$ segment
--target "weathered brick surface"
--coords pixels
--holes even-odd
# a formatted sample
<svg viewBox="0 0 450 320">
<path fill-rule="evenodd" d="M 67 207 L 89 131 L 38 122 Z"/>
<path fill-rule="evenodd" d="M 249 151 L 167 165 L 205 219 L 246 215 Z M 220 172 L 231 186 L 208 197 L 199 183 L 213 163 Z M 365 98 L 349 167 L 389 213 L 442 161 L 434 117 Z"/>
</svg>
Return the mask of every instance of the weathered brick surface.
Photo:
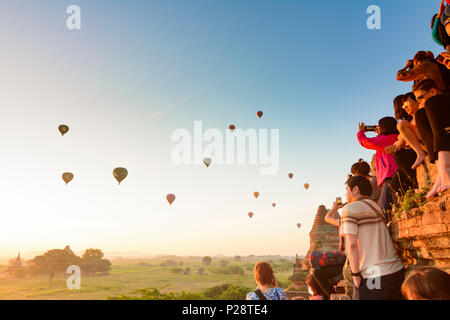
<svg viewBox="0 0 450 320">
<path fill-rule="evenodd" d="M 450 207 L 450 191 L 447 191 L 445 194 L 432 200 L 421 208 L 414 209 L 409 213 L 403 212 L 393 217 L 390 229 L 392 237 L 397 247 L 400 251 L 404 262 L 410 269 L 420 266 L 434 266 L 450 271 L 450 211 L 446 209 Z"/>
</svg>

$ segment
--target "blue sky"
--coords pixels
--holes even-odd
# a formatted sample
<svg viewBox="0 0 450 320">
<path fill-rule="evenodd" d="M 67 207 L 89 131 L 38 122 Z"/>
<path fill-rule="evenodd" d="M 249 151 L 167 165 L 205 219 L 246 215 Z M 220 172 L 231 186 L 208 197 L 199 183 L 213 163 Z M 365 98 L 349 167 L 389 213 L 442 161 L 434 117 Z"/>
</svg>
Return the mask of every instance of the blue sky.
<svg viewBox="0 0 450 320">
<path fill-rule="evenodd" d="M 3 41 L 0 57 L 2 91 L 0 133 L 4 154 L 0 160 L 0 191 L 6 196 L 0 210 L 11 217 L 3 226 L 1 251 L 7 256 L 19 251 L 30 252 L 71 245 L 77 252 L 91 246 L 103 248 L 106 253 L 173 254 L 304 254 L 309 246 L 309 234 L 319 204 L 331 205 L 335 197 L 345 195 L 344 181 L 351 165 L 359 158 L 369 160 L 372 154 L 358 145 L 356 135 L 358 121 L 376 125 L 378 119 L 393 114 L 392 101 L 396 95 L 410 91 L 410 84 L 396 82 L 395 73 L 419 50 L 443 51 L 431 39 L 430 20 L 439 7 L 439 1 L 281 1 L 244 0 L 214 1 L 95 1 L 17 1 L 1 2 L 0 35 Z M 241 128 L 280 128 L 280 173 L 275 176 L 260 176 L 257 166 L 213 166 L 209 169 L 195 165 L 174 166 L 170 161 L 171 133 L 178 128 L 192 129 L 195 120 L 202 120 L 205 128 L 226 128 L 231 122 Z M 81 6 L 82 31 L 66 30 L 66 7 L 72 4 Z M 368 30 L 366 8 L 373 3 L 381 8 L 382 30 Z M 131 174 L 119 189 L 112 179 L 111 170 L 117 166 L 126 166 Z M 60 174 L 71 169 L 76 177 L 68 188 L 61 185 Z M 55 128 L 65 122 L 73 129 L 62 141 Z M 174 192 L 177 196 L 175 207 L 167 207 L 164 195 Z M 250 196 L 256 189 L 262 193 L 257 202 Z M 255 212 L 255 219 L 248 221 L 247 211 Z M 312 183 L 308 193 L 302 187 L 304 182 Z M 257 119 L 256 111 L 264 110 L 264 118 Z M 286 178 L 289 172 L 296 174 L 292 182 Z M 274 201 L 280 204 L 275 211 L 270 205 Z M 303 223 L 300 232 L 295 226 L 297 222 Z"/>
</svg>

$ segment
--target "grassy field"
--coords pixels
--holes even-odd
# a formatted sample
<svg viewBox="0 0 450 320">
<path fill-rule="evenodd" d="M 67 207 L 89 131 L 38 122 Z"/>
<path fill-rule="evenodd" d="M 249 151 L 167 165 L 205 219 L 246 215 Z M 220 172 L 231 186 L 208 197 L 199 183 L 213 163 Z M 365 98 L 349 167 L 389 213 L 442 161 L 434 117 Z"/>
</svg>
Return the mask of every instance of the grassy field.
<svg viewBox="0 0 450 320">
<path fill-rule="evenodd" d="M 276 265 L 280 265 L 277 270 L 276 275 L 281 284 L 286 287 L 290 285 L 288 278 L 292 275 L 292 265 L 294 258 L 282 257 L 247 257 L 236 263 L 232 258 L 214 258 L 211 266 L 205 266 L 205 275 L 198 275 L 197 270 L 202 267 L 201 257 L 186 258 L 176 257 L 159 257 L 152 259 L 123 259 L 111 260 L 113 264 L 109 274 L 92 276 L 81 276 L 81 290 L 70 290 L 66 288 L 66 280 L 68 276 L 62 274 L 55 276 L 51 284 L 48 277 L 44 276 L 21 279 L 6 278 L 4 271 L 6 266 L 0 267 L 0 299 L 24 299 L 28 300 L 32 299 L 61 300 L 73 299 L 80 300 L 102 300 L 110 296 L 117 296 L 122 295 L 133 296 L 134 289 L 157 288 L 163 293 L 184 291 L 198 293 L 214 286 L 230 283 L 252 288 L 256 287 L 252 269 L 254 262 L 262 260 L 272 262 Z M 220 260 L 227 260 L 230 266 L 239 266 L 244 270 L 244 274 L 219 274 L 224 269 L 220 264 Z M 172 272 L 173 266 L 164 266 L 160 264 L 169 259 L 178 263 L 177 268 L 184 269 L 188 267 L 193 271 L 189 274 L 177 273 Z"/>
</svg>

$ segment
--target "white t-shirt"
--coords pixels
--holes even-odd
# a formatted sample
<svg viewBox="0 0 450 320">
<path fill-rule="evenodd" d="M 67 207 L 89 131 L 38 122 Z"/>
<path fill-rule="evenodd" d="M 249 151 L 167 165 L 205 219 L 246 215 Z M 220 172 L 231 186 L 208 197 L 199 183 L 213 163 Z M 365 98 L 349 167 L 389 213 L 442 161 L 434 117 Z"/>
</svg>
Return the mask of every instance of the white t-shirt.
<svg viewBox="0 0 450 320">
<path fill-rule="evenodd" d="M 398 256 L 389 232 L 383 221 L 367 204 L 362 201 L 356 201 L 346 205 L 343 209 L 341 224 L 341 231 L 342 235 L 350 234 L 358 237 L 359 264 L 362 275 L 364 279 L 379 277 L 395 273 L 404 268 L 403 264 Z M 368 199 L 363 201 L 370 202 L 370 204 L 381 211 L 380 207 L 373 201 Z"/>
</svg>

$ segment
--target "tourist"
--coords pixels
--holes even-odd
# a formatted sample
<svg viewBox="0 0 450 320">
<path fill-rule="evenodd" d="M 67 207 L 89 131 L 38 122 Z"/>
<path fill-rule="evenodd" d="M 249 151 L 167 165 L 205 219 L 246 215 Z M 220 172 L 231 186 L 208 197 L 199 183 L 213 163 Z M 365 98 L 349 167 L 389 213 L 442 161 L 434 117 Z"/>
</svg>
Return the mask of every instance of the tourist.
<svg viewBox="0 0 450 320">
<path fill-rule="evenodd" d="M 407 277 L 402 286 L 402 293 L 407 300 L 450 300 L 450 276 L 448 273 L 437 268 L 429 267 L 422 267 L 413 272 Z"/>
<path fill-rule="evenodd" d="M 398 169 L 392 181 L 391 185 L 395 193 L 400 193 L 404 194 L 409 189 L 415 189 L 418 187 L 415 169 L 425 161 L 427 155 L 421 143 L 421 138 L 416 125 L 415 115 L 419 108 L 418 104 L 413 93 L 398 96 L 394 100 L 395 117 L 399 121 L 397 127 L 400 133 L 397 142 L 395 142 L 391 151 L 388 150 L 390 147 L 387 148 L 387 152 L 394 152 L 394 158 L 398 166 Z"/>
<path fill-rule="evenodd" d="M 360 123 L 357 138 L 361 146 L 372 150 L 376 150 L 376 173 L 378 186 L 381 190 L 381 194 L 378 203 L 384 212 L 386 213 L 390 211 L 392 206 L 393 200 L 390 182 L 398 167 L 395 161 L 393 154 L 388 154 L 384 148 L 391 146 L 396 142 L 398 137 L 397 122 L 395 118 L 389 117 L 385 117 L 380 120 L 376 130 L 378 134 L 377 137 L 372 138 L 368 138 L 365 133 L 368 130 L 364 123 Z"/>
<path fill-rule="evenodd" d="M 402 299 L 401 286 L 404 279 L 405 270 L 401 260 L 398 256 L 389 232 L 386 226 L 384 217 L 378 205 L 370 199 L 371 191 L 370 183 L 364 177 L 351 177 L 347 182 L 347 191 L 346 196 L 347 204 L 343 207 L 341 223 L 342 227 L 342 233 L 345 237 L 346 250 L 353 278 L 353 299 L 358 300 L 393 300 Z"/>
<path fill-rule="evenodd" d="M 397 72 L 397 80 L 406 82 L 413 81 L 415 82 L 423 80 L 428 79 L 435 81 L 439 88 L 443 92 L 448 91 L 448 85 L 444 79 L 446 70 L 445 66 L 441 71 L 442 65 L 435 60 L 433 52 L 427 51 L 418 51 L 412 60 L 408 60 L 405 67 Z"/>
<path fill-rule="evenodd" d="M 376 178 L 376 174 L 375 172 L 375 176 L 371 176 L 371 174 L 370 174 L 372 170 L 368 163 L 363 160 L 364 159 L 359 159 L 358 162 L 352 165 L 351 170 L 352 175 L 357 176 L 362 176 L 366 178 L 370 181 L 372 188 L 372 200 L 377 201 L 379 200 L 380 196 L 381 190 L 379 190 Z"/>
<path fill-rule="evenodd" d="M 450 17 L 450 14 L 446 15 L 445 13 L 447 6 L 446 8 L 445 0 L 441 0 L 440 8 L 439 13 L 433 16 L 431 25 L 432 29 L 432 35 L 433 39 L 438 45 L 443 46 L 446 50 L 450 52 L 450 27 L 445 25 L 447 21 L 446 17 Z M 446 2 L 450 4 L 449 0 Z"/>
<path fill-rule="evenodd" d="M 450 101 L 450 93 L 441 94 L 435 82 L 431 80 L 425 80 L 413 86 L 413 90 L 420 108 L 415 115 L 417 127 L 426 147 L 430 161 L 437 164 L 438 174 L 434 185 L 431 191 L 427 194 L 427 198 L 429 199 L 450 188 Z"/>
<path fill-rule="evenodd" d="M 447 51 L 442 53 L 438 56 L 437 61 L 444 65 L 449 71 L 450 67 L 450 4 L 446 8 L 441 2 L 441 9 L 439 13 L 436 18 L 433 31 L 434 38 L 438 38 L 443 46 Z M 438 32 L 438 37 L 434 35 L 436 35 L 436 29 Z"/>
<path fill-rule="evenodd" d="M 266 262 L 257 262 L 254 267 L 254 273 L 255 279 L 257 283 L 257 287 L 255 291 L 248 294 L 246 300 L 288 300 L 286 294 L 282 288 L 278 288 L 278 284 L 272 268 L 270 264 Z"/>
<path fill-rule="evenodd" d="M 320 286 L 314 279 L 312 275 L 308 275 L 306 278 L 306 283 L 308 287 L 308 292 L 310 296 L 310 300 L 325 300 L 323 291 Z"/>
</svg>

